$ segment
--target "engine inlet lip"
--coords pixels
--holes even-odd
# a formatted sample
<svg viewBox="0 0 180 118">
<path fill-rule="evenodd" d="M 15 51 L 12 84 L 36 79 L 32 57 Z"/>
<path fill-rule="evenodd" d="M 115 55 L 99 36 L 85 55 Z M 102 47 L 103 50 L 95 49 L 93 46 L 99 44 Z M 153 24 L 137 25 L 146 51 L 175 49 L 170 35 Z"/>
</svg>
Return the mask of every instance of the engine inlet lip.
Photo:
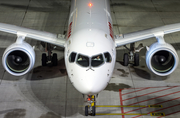
<svg viewBox="0 0 180 118">
<path fill-rule="evenodd" d="M 7 57 L 11 52 L 15 51 L 19 50 L 17 51 L 22 51 L 26 54 L 28 55 L 29 59 L 31 59 L 32 58 L 29 52 L 23 48 L 19 47 L 15 47 L 15 48 L 8 50 L 3 56 L 2 62 L 5 69 L 7 71 L 11 74 L 15 76 L 21 76 L 25 74 L 31 70 L 32 66 L 32 61 L 30 61 L 29 66 L 26 70 L 21 73 L 18 73 L 14 72 L 11 70 L 10 69 L 6 64 L 6 61 Z"/>
<path fill-rule="evenodd" d="M 165 76 L 169 75 L 177 68 L 178 64 L 178 57 L 176 53 L 174 53 L 174 51 L 170 49 L 166 48 L 167 49 L 158 48 L 160 49 L 153 50 L 150 55 L 150 58 L 148 59 L 149 65 L 150 70 L 152 70 L 152 72 L 160 76 Z M 174 67 L 172 67 L 172 69 L 166 73 L 160 73 L 156 71 L 155 70 L 152 66 L 151 61 L 154 54 L 159 51 L 163 51 L 163 50 L 168 52 L 171 53 L 174 58 Z"/>
</svg>

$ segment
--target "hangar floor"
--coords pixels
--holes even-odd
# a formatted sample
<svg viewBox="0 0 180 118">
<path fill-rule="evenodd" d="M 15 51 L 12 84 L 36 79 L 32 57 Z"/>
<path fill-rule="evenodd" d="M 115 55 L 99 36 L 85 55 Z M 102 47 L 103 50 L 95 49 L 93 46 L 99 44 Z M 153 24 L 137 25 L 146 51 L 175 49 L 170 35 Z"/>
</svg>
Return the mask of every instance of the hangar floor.
<svg viewBox="0 0 180 118">
<path fill-rule="evenodd" d="M 57 49 L 59 64 L 56 68 L 50 65 L 46 67 L 41 67 L 41 55 L 42 53 L 39 48 L 39 42 L 27 39 L 26 41 L 33 45 L 36 45 L 36 61 L 34 69 L 26 75 L 21 77 L 15 77 L 8 74 L 3 68 L 0 62 L 0 118 L 62 118 L 66 117 L 70 118 L 84 118 L 84 100 L 82 96 L 71 84 L 67 76 L 63 59 L 63 53 L 62 49 Z M 127 67 L 122 66 L 121 62 L 123 53 L 128 51 L 123 48 L 117 48 L 117 60 L 112 79 L 106 89 L 100 93 L 97 99 L 97 105 L 108 105 L 110 106 L 97 107 L 97 113 L 104 113 L 95 117 L 104 118 L 148 118 L 155 117 L 159 118 L 163 117 L 170 118 L 178 118 L 180 114 L 180 78 L 179 80 L 180 64 L 174 73 L 166 77 L 160 77 L 155 75 L 148 70 L 145 63 L 145 54 L 146 50 L 144 48 L 140 53 L 140 67 L 134 67 L 130 65 Z M 67 31 L 67 21 L 69 13 L 69 9 L 70 1 L 66 0 L 0 0 L 0 22 L 7 23 L 30 28 L 61 34 Z M 180 0 L 127 0 L 129 1 L 121 0 L 111 0 L 111 7 L 114 24 L 114 30 L 115 34 L 124 33 L 160 26 L 167 24 L 178 23 L 180 22 Z M 15 41 L 16 36 L 4 33 L 0 33 L 0 56 L 2 57 L 4 51 L 7 46 Z M 174 33 L 165 36 L 166 41 L 172 44 L 180 57 L 180 33 Z M 155 42 L 155 38 L 135 43 L 137 44 L 142 43 L 148 46 Z M 156 115 L 164 114 L 167 116 L 151 116 L 152 111 Z M 122 113 L 125 115 L 114 115 L 108 113 Z M 120 105 L 125 107 L 112 107 L 111 105 Z M 147 105 L 157 104 L 157 106 L 149 106 Z"/>
</svg>

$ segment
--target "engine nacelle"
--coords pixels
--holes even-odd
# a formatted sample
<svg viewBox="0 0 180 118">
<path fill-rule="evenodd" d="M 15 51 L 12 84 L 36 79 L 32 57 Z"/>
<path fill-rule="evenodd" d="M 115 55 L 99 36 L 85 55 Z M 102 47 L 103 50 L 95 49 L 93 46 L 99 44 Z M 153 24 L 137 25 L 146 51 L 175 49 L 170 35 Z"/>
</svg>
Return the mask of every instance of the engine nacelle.
<svg viewBox="0 0 180 118">
<path fill-rule="evenodd" d="M 179 60 L 178 56 L 176 52 L 176 51 L 173 46 L 167 43 L 165 43 L 161 44 L 157 42 L 157 43 L 152 44 L 146 53 L 146 63 L 148 68 L 154 73 L 160 76 L 166 76 L 170 74 L 177 68 Z"/>
<path fill-rule="evenodd" d="M 19 76 L 23 75 L 27 73 L 33 68 L 35 61 L 35 54 L 34 50 L 31 45 L 30 45 L 27 43 L 23 41 L 22 43 L 15 43 L 9 46 L 5 51 L 2 58 L 2 63 L 6 71 L 15 76 Z"/>
</svg>

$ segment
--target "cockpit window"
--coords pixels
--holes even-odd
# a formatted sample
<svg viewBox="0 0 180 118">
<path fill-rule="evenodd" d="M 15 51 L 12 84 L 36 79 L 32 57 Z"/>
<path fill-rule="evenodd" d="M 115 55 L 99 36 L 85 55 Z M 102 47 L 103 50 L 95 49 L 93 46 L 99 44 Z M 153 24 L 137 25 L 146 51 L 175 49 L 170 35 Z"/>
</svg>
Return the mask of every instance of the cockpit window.
<svg viewBox="0 0 180 118">
<path fill-rule="evenodd" d="M 111 62 L 112 60 L 111 56 L 109 52 L 108 52 L 104 53 L 104 54 L 106 62 Z"/>
<path fill-rule="evenodd" d="M 77 59 L 77 63 L 82 66 L 84 67 L 88 67 L 89 65 L 89 58 L 90 57 L 79 54 Z"/>
<path fill-rule="evenodd" d="M 101 53 L 100 55 L 94 56 L 91 58 L 91 66 L 93 67 L 97 67 L 104 63 L 103 55 Z"/>
<path fill-rule="evenodd" d="M 74 61 L 75 63 L 76 53 L 74 52 L 72 52 L 69 57 L 69 62 L 73 63 Z"/>
<path fill-rule="evenodd" d="M 103 62 L 111 63 L 112 59 L 112 58 L 109 52 L 105 52 L 104 54 L 95 55 L 91 57 L 85 55 L 79 54 L 75 54 L 77 53 L 72 52 L 69 58 L 70 63 L 71 62 L 75 62 L 75 60 L 77 64 L 83 67 L 97 67 L 103 64 L 105 63 Z M 77 55 L 79 56 L 76 56 Z"/>
</svg>

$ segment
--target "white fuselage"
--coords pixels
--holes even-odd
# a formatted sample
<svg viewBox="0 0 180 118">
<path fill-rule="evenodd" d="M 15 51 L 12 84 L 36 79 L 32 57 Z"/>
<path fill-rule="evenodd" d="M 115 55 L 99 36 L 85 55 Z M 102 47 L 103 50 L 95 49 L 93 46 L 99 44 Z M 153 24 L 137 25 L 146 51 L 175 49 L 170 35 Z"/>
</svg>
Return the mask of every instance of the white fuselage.
<svg viewBox="0 0 180 118">
<path fill-rule="evenodd" d="M 110 7 L 109 0 L 72 0 L 69 21 L 68 29 L 67 40 L 65 47 L 65 62 L 67 71 L 71 82 L 76 89 L 80 92 L 84 94 L 96 94 L 103 90 L 108 84 L 111 78 L 114 68 L 116 56 L 116 52 L 113 34 L 112 27 L 113 27 L 110 12 Z M 101 58 L 99 61 L 96 57 Z"/>
</svg>

